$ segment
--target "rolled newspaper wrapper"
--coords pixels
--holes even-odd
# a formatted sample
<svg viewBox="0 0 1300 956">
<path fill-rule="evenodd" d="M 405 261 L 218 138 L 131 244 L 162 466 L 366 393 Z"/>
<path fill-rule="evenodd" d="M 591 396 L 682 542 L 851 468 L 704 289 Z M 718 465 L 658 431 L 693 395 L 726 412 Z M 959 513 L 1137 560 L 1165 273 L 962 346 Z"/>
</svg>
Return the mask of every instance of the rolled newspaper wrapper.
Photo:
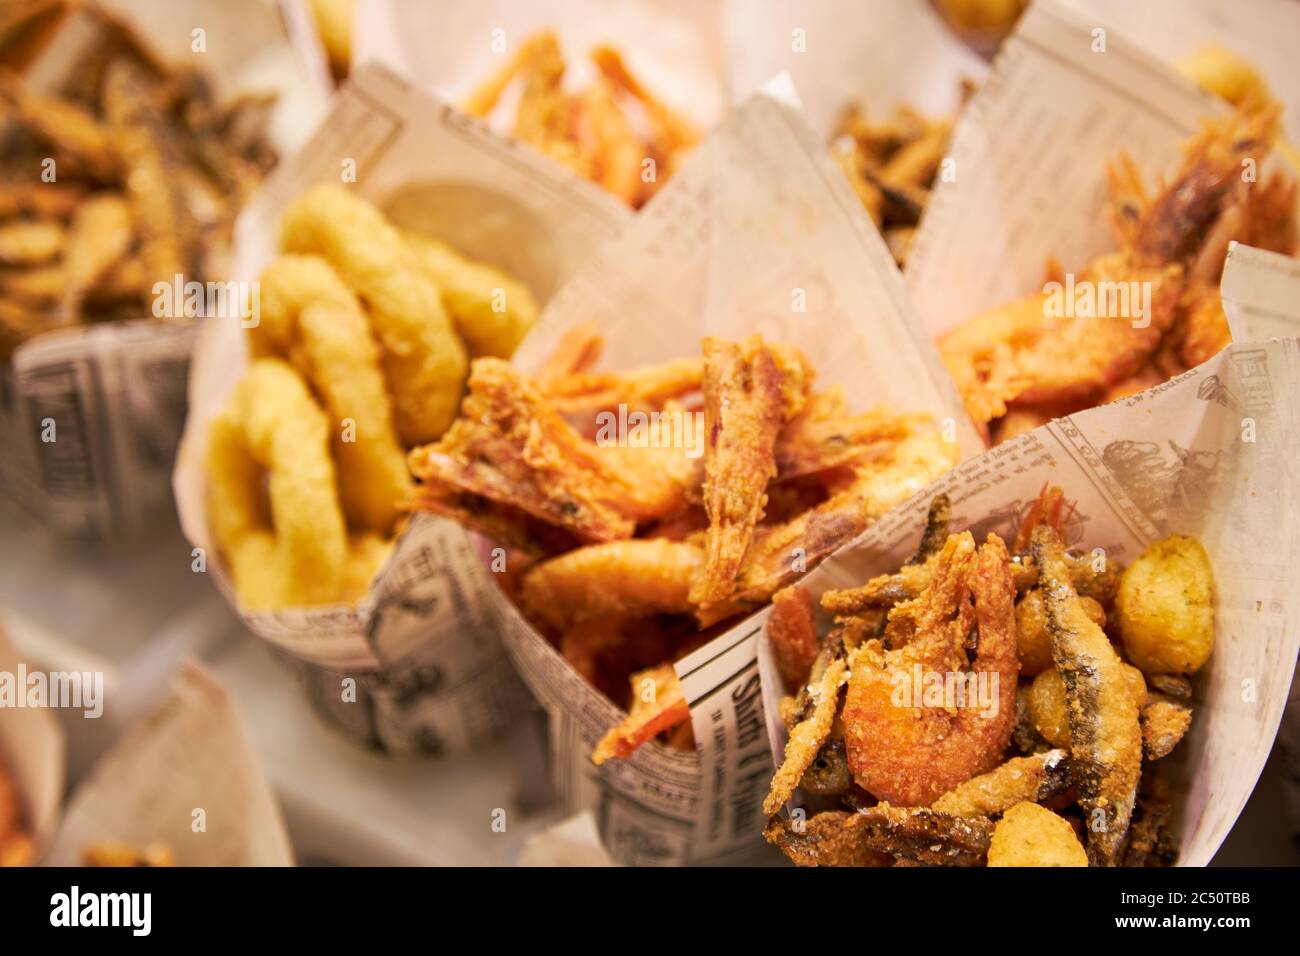
<svg viewBox="0 0 1300 956">
<path fill-rule="evenodd" d="M 28 665 L 0 626 L 0 680 L 9 686 L 11 694 L 24 696 L 21 702 L 16 696 L 0 708 L 0 768 L 8 774 L 17 792 L 22 829 L 33 837 L 38 857 L 47 849 L 58 823 L 66 776 L 65 759 L 66 744 L 63 730 L 47 706 L 28 706 L 26 682 L 18 680 L 27 670 Z"/>
<path fill-rule="evenodd" d="M 144 312 L 136 320 L 80 326 L 42 334 L 20 345 L 0 372 L 7 400 L 0 409 L 0 440 L 9 452 L 0 460 L 0 488 L 62 535 L 92 540 L 129 538 L 151 529 L 169 508 L 169 476 L 185 416 L 185 382 L 198 328 L 194 318 L 159 319 Z M 221 99 L 243 92 L 272 91 L 279 96 L 268 125 L 268 139 L 281 155 L 299 143 L 323 107 L 324 99 L 312 90 L 273 9 L 256 0 L 233 0 L 216 8 L 196 0 L 108 0 L 103 6 L 137 32 L 138 38 L 165 61 L 199 68 Z M 59 92 L 106 40 L 110 28 L 91 6 L 73 9 L 25 72 L 25 81 L 38 90 Z"/>
<path fill-rule="evenodd" d="M 150 847 L 164 848 L 178 866 L 292 866 L 295 860 L 275 796 L 260 766 L 233 700 L 215 679 L 199 664 L 185 663 L 162 702 L 109 748 L 72 794 L 43 863 L 56 866 L 82 866 L 88 849 L 108 843 L 140 851 Z"/>
<path fill-rule="evenodd" d="M 1287 609 L 1296 567 L 1300 567 L 1300 471 L 1296 426 L 1300 411 L 1300 341 L 1291 339 L 1262 343 L 1239 343 L 1168 383 L 1112 404 L 1054 421 L 968 461 L 890 513 L 857 541 L 803 580 L 815 598 L 829 588 L 855 587 L 877 574 L 895 571 L 917 548 L 930 500 L 942 492 L 952 499 L 951 531 L 971 530 L 978 541 L 991 531 L 1009 541 L 1046 482 L 1061 487 L 1074 505 L 1067 529 L 1068 545 L 1127 565 L 1150 543 L 1174 533 L 1195 536 L 1206 548 L 1214 570 L 1216 642 L 1208 663 L 1194 677 L 1194 714 L 1189 734 L 1168 761 L 1176 796 L 1173 831 L 1181 847 L 1179 865 L 1202 866 L 1210 862 L 1250 795 L 1272 747 L 1287 700 L 1300 643 L 1300 623 Z M 779 713 L 782 684 L 765 630 L 759 649 L 766 722 L 777 761 L 787 738 Z"/>
<path fill-rule="evenodd" d="M 356 173 L 353 187 L 403 228 L 426 232 L 521 279 L 544 302 L 602 240 L 615 234 L 630 214 L 613 199 L 527 148 L 507 141 L 413 87 L 383 67 L 372 65 L 355 70 L 332 104 L 331 112 L 303 150 L 283 161 L 237 222 L 233 277 L 252 282 L 279 251 L 279 219 L 285 206 L 309 186 Z M 468 750 L 506 730 L 531 705 L 500 644 L 498 616 L 488 595 L 495 590 L 458 525 L 427 516 L 415 516 L 403 529 L 391 555 L 357 606 L 240 613 L 250 630 L 288 656 L 316 710 L 351 739 L 392 753 L 441 753 Z M 246 334 L 239 321 L 205 322 L 195 354 L 189 385 L 190 411 L 172 479 L 183 530 L 230 601 L 239 607 L 208 531 L 204 459 L 209 424 L 247 365 Z"/>
<path fill-rule="evenodd" d="M 815 3 L 796 4 L 778 0 L 753 0 L 726 8 L 728 64 L 733 96 L 744 97 L 779 72 L 788 71 L 797 87 L 801 104 L 812 125 L 824 136 L 831 136 L 843 111 L 852 104 L 861 107 L 869 119 L 882 120 L 897 106 L 908 106 L 927 116 L 951 115 L 960 107 L 963 81 L 981 82 L 990 71 L 987 63 L 958 40 L 930 6 L 909 0 L 874 0 L 868 13 L 856 0 L 819 0 Z"/>
<path fill-rule="evenodd" d="M 606 244 L 562 289 L 514 358 L 523 372 L 535 372 L 567 329 L 594 321 L 606 340 L 603 367 L 618 369 L 699 354 L 701 335 L 739 339 L 759 331 L 770 341 L 799 345 L 816 371 L 818 387 L 841 386 L 854 410 L 885 401 L 901 411 L 932 413 L 937 428 L 950 428 L 955 457 L 980 447 L 932 345 L 919 331 L 893 260 L 817 135 L 793 105 L 790 83 L 780 79 L 725 117 L 618 239 Z M 750 617 L 675 664 L 690 708 L 697 749 L 688 753 L 651 741 L 626 759 L 592 764 L 591 750 L 625 714 L 579 675 L 499 591 L 491 595 L 507 651 L 550 717 L 550 748 L 555 788 L 567 811 L 591 810 L 609 856 L 622 864 L 734 863 L 762 853 L 759 805 L 772 769 L 762 717 L 756 659 L 757 619 Z M 480 555 L 486 560 L 491 543 L 479 541 Z"/>
</svg>

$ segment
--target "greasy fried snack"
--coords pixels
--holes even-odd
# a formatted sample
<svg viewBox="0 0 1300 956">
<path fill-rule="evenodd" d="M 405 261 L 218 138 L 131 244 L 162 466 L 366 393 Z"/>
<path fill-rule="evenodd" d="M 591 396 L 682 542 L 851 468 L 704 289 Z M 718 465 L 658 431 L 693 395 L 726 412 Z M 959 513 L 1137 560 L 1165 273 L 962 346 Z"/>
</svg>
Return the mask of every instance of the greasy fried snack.
<svg viewBox="0 0 1300 956">
<path fill-rule="evenodd" d="M 629 756 L 640 746 L 660 734 L 688 721 L 690 715 L 682 688 L 672 664 L 663 664 L 630 676 L 633 693 L 632 703 L 628 716 L 623 722 L 610 730 L 593 751 L 592 759 L 596 766 L 611 758 L 623 759 Z"/>
<path fill-rule="evenodd" d="M 893 414 L 883 407 L 852 415 L 839 392 L 810 393 L 811 371 L 799 351 L 755 336 L 740 344 L 706 339 L 704 360 L 685 358 L 626 372 L 592 371 L 601 344 L 595 330 L 583 326 L 567 332 L 535 381 L 495 358 L 474 359 L 460 416 L 438 442 L 411 451 L 415 508 L 449 517 L 492 539 L 528 563 L 511 598 L 579 673 L 618 704 L 631 676 L 681 658 L 739 614 L 756 609 L 895 505 L 953 465 L 956 448 L 920 416 Z M 782 597 L 774 620 L 789 623 L 790 672 L 808 668 L 820 654 L 808 605 L 792 590 Z M 842 741 L 828 741 L 821 727 L 800 760 L 828 792 L 847 787 Z M 642 707 L 599 750 L 600 759 L 620 757 L 670 726 Z M 626 435 L 610 424 L 619 414 L 627 421 Z"/>
<path fill-rule="evenodd" d="M 34 840 L 24 829 L 21 804 L 16 785 L 4 764 L 0 762 L 0 868 L 28 866 L 35 862 L 36 848 Z"/>
<path fill-rule="evenodd" d="M 770 347 L 756 334 L 740 344 L 711 337 L 704 338 L 704 392 L 707 447 L 703 501 L 710 521 L 705 543 L 705 568 L 692 587 L 690 598 L 693 604 L 706 605 L 720 601 L 729 593 L 767 501 L 765 489 L 777 472 L 773 450 L 781 428 L 802 410 L 812 381 L 806 360 L 795 350 Z"/>
<path fill-rule="evenodd" d="M 1008 809 L 995 827 L 989 847 L 987 865 L 991 867 L 1052 867 L 1057 866 L 1088 867 L 1088 856 L 1068 821 L 1034 802 L 1021 802 Z"/>
<path fill-rule="evenodd" d="M 773 594 L 772 611 L 767 624 L 767 632 L 787 691 L 796 688 L 811 669 L 820 648 L 814 625 L 811 595 L 806 589 L 792 585 Z"/>
<path fill-rule="evenodd" d="M 314 253 L 324 257 L 364 304 L 380 346 L 398 434 L 406 446 L 436 440 L 454 420 L 466 377 L 466 351 L 443 307 L 439 288 L 430 281 L 414 252 L 378 210 L 337 183 L 324 183 L 307 190 L 290 204 L 282 216 L 282 246 L 286 252 Z"/>
<path fill-rule="evenodd" d="M 108 841 L 87 846 L 83 855 L 83 865 L 90 867 L 176 867 L 174 855 L 169 847 L 163 844 L 155 843 L 139 848 L 118 841 Z"/>
<path fill-rule="evenodd" d="M 76 65 L 57 90 L 38 85 L 40 79 L 0 68 L 0 121 L 7 126 L 0 204 L 0 283 L 6 300 L 0 308 L 0 359 L 26 340 L 46 331 L 84 323 L 149 317 L 155 282 L 203 281 L 221 267 L 238 209 L 276 160 L 263 135 L 271 97 L 242 96 L 219 106 L 207 81 L 198 73 L 163 62 L 125 25 L 99 5 L 80 5 L 77 17 L 91 20 L 104 40 Z M 42 158 L 57 162 L 57 183 L 43 181 Z M 42 48 L 61 26 L 32 39 Z M 8 62 L 25 68 L 31 56 Z M 178 305 L 170 318 L 185 314 Z"/>
<path fill-rule="evenodd" d="M 1123 154 L 1109 166 L 1109 213 L 1117 249 L 1093 260 L 1083 270 L 1076 288 L 1087 294 L 1062 316 L 1060 278 L 1052 276 L 1057 285 L 977 315 L 942 336 L 939 348 L 976 425 L 1000 442 L 1053 418 L 1114 400 L 1165 380 L 1212 356 L 1231 340 L 1217 287 L 1229 241 L 1242 240 L 1291 255 L 1296 248 L 1295 181 L 1279 172 L 1256 184 L 1242 181 L 1242 162 L 1262 163 L 1277 140 L 1278 104 L 1250 100 L 1233 116 L 1207 123 L 1204 131 L 1188 144 L 1180 169 L 1156 194 L 1149 194 L 1131 157 Z M 1149 289 L 1149 301 L 1133 301 L 1124 289 Z"/>
<path fill-rule="evenodd" d="M 1138 696 L 1133 692 L 1133 680 L 1103 631 L 1087 616 L 1068 577 L 1059 536 L 1048 526 L 1035 529 L 1032 547 L 1047 608 L 1054 660 L 1063 680 L 1068 704 L 1069 741 L 1072 765 L 1079 788 L 1079 804 L 1088 817 L 1088 857 L 1093 865 L 1114 866 L 1129 824 L 1141 766 L 1142 746 Z"/>
<path fill-rule="evenodd" d="M 851 105 L 843 111 L 831 144 L 832 155 L 845 174 L 864 208 L 880 230 L 900 267 L 905 265 L 920 217 L 947 149 L 953 126 L 951 118 L 926 119 L 907 106 L 897 106 L 888 121 L 870 123 L 860 105 Z"/>
<path fill-rule="evenodd" d="M 1060 489 L 1048 485 L 1026 511 L 1012 540 L 1029 549 L 1010 555 L 996 534 L 978 549 L 970 533 L 950 534 L 950 502 L 938 495 L 931 504 L 920 546 L 899 571 L 880 575 L 860 587 L 823 592 L 820 603 L 836 620 L 806 671 L 791 675 L 799 694 L 782 699 L 779 713 L 789 732 L 785 755 L 762 809 L 771 818 L 764 835 L 799 865 L 883 865 L 890 856 L 900 865 L 1046 865 L 1145 865 L 1170 863 L 1177 853 L 1167 828 L 1171 807 L 1163 784 L 1149 765 L 1139 793 L 1143 762 L 1167 757 L 1190 727 L 1192 686 L 1185 676 L 1165 673 L 1149 678 L 1120 658 L 1107 637 L 1120 568 L 1103 568 L 1065 550 L 1061 540 L 1073 511 Z M 1046 632 L 1049 660 L 1031 681 L 1019 681 L 1013 600 L 1033 610 L 1017 617 Z M 824 808 L 830 797 L 855 813 L 827 809 L 805 821 L 799 803 L 812 796 Z M 1144 571 L 1155 581 L 1161 564 L 1148 561 Z M 995 678 L 981 694 L 976 678 Z M 1189 546 L 1175 539 L 1170 545 L 1185 555 Z M 788 802 L 797 808 L 787 817 L 779 813 Z"/>
<path fill-rule="evenodd" d="M 316 256 L 287 255 L 274 260 L 261 275 L 261 313 L 259 323 L 248 330 L 252 356 L 278 356 L 288 360 L 305 380 L 313 384 L 332 420 L 332 446 L 338 473 L 339 492 L 350 527 L 388 534 L 398 517 L 398 504 L 409 492 L 410 479 L 393 424 L 391 405 L 380 366 L 380 354 L 361 304 L 324 259 Z"/>
<path fill-rule="evenodd" d="M 692 125 L 651 93 L 629 70 L 619 53 L 608 45 L 592 49 L 591 58 L 601 74 L 585 89 L 571 93 L 564 90 L 565 61 L 554 32 L 542 31 L 527 38 L 508 62 L 468 97 L 461 106 L 470 115 L 486 118 L 516 79 L 522 78 L 523 86 L 512 135 L 530 144 L 635 207 L 640 207 L 675 170 L 700 137 Z M 630 102 L 640 103 L 641 123 L 624 108 Z"/>
<path fill-rule="evenodd" d="M 1158 674 L 1191 674 L 1198 670 L 1210 656 L 1214 644 L 1212 570 L 1205 548 L 1196 539 L 1174 534 L 1149 546 L 1123 573 L 1116 599 L 1119 631 L 1127 657 L 1144 672 Z"/>
<path fill-rule="evenodd" d="M 228 563 L 236 592 L 245 606 L 257 610 L 328 603 L 340 599 L 340 583 L 348 548 L 347 533 L 336 487 L 328 421 L 294 368 L 277 358 L 263 358 L 252 361 L 225 408 L 210 427 L 207 463 L 209 478 L 208 517 L 213 538 Z M 269 473 L 270 515 L 259 498 L 262 473 Z"/>
</svg>

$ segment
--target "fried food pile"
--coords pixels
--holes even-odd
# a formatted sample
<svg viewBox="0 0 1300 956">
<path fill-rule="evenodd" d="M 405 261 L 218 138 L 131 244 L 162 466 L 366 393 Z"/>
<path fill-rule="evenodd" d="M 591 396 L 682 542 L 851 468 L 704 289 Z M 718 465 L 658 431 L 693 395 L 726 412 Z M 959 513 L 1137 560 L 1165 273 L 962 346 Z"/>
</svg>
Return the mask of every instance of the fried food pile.
<svg viewBox="0 0 1300 956">
<path fill-rule="evenodd" d="M 1149 546 L 1127 570 L 1105 562 L 1104 556 L 1067 551 L 1062 538 L 1070 515 L 1060 488 L 1047 487 L 1027 513 L 1010 548 L 994 533 L 978 544 L 969 531 L 950 535 L 948 498 L 934 498 L 920 548 L 899 570 L 852 589 L 825 592 L 820 606 L 834 617 L 834 628 L 818 639 L 808 595 L 797 586 L 777 594 L 768 634 L 788 692 L 781 709 L 790 737 L 764 806 L 767 839 L 799 865 L 1168 866 L 1178 855 L 1169 830 L 1171 796 L 1156 764 L 1173 750 L 1191 725 L 1193 692 L 1189 677 L 1208 661 L 1214 642 L 1213 579 L 1209 559 L 1199 541 L 1176 535 Z M 779 813 L 798 788 L 809 816 Z"/>
<path fill-rule="evenodd" d="M 706 337 L 702 355 L 622 372 L 592 371 L 603 343 L 593 327 L 570 330 L 536 379 L 527 377 L 501 360 L 474 360 L 460 416 L 439 441 L 410 453 L 417 507 L 458 521 L 500 545 L 502 586 L 524 614 L 582 676 L 630 715 L 595 748 L 594 762 L 625 757 L 651 738 L 691 748 L 689 713 L 671 664 L 721 632 L 735 617 L 763 606 L 779 591 L 956 462 L 956 450 L 925 417 L 880 407 L 850 413 L 840 388 L 813 390 L 813 371 L 800 350 L 755 335 L 741 342 Z"/>
<path fill-rule="evenodd" d="M 1109 213 L 1117 249 L 1092 261 L 1076 279 L 1050 264 L 1045 290 L 978 315 L 943 336 L 938 345 L 973 420 L 993 442 L 1005 441 L 1054 418 L 1138 393 L 1207 360 L 1232 341 L 1218 288 L 1228 244 L 1234 240 L 1286 254 L 1296 253 L 1296 181 L 1279 171 L 1266 176 L 1262 168 L 1278 136 L 1279 105 L 1252 102 L 1230 117 L 1206 123 L 1205 130 L 1186 146 L 1184 160 L 1171 180 L 1149 191 L 1131 157 L 1124 153 L 1109 167 Z"/>
<path fill-rule="evenodd" d="M 841 116 L 831 143 L 831 153 L 845 174 L 864 208 L 884 237 L 899 267 L 905 266 L 920 218 L 948 147 L 953 127 L 952 118 L 927 118 L 906 105 L 896 106 L 892 115 L 882 122 L 870 122 L 860 104 L 846 107 Z"/>
<path fill-rule="evenodd" d="M 78 13 L 101 18 L 105 41 L 80 62 L 59 93 L 39 91 L 0 58 L 0 122 L 6 125 L 0 197 L 0 360 L 26 339 L 47 331 L 84 323 L 151 317 L 154 282 L 200 281 L 222 272 L 235 214 L 276 160 L 263 132 L 274 97 L 246 96 L 218 104 L 208 79 L 196 70 L 171 65 L 156 57 L 129 28 L 96 7 L 84 7 Z"/>
<path fill-rule="evenodd" d="M 32 836 L 24 829 L 21 803 L 15 782 L 4 763 L 0 761 L 0 868 L 30 866 L 36 861 L 36 846 Z"/>
<path fill-rule="evenodd" d="M 260 277 L 260 315 L 248 331 L 250 362 L 227 404 L 210 425 L 207 452 L 209 523 L 215 543 L 226 560 L 241 604 L 252 611 L 358 601 L 390 550 L 411 485 L 405 459 L 407 448 L 437 439 L 452 422 L 464 388 L 468 356 L 509 356 L 537 317 L 537 304 L 525 285 L 489 265 L 469 260 L 431 237 L 400 232 L 374 207 L 339 184 L 323 184 L 306 191 L 287 207 L 282 220 L 282 254 Z"/>
<path fill-rule="evenodd" d="M 83 856 L 83 865 L 88 867 L 133 868 L 147 868 L 172 867 L 176 865 L 173 853 L 169 847 L 163 844 L 152 844 L 139 848 L 120 842 L 110 841 L 90 845 L 85 850 Z"/>
<path fill-rule="evenodd" d="M 512 59 L 467 98 L 461 107 L 472 116 L 487 118 L 516 79 L 521 88 L 512 134 L 638 209 L 675 172 L 687 152 L 699 141 L 700 133 L 690 122 L 650 92 L 628 68 L 619 52 L 611 46 L 597 46 L 589 55 L 599 74 L 589 86 L 573 93 L 564 89 L 566 65 L 555 33 L 545 30 L 526 39 Z"/>
</svg>

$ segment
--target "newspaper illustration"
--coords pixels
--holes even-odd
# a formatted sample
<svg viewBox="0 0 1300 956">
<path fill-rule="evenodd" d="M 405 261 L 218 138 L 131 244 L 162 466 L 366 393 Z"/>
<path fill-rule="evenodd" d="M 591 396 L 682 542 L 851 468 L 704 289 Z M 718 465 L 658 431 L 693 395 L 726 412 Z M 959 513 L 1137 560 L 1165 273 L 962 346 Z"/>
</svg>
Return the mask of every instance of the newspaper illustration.
<svg viewBox="0 0 1300 956">
<path fill-rule="evenodd" d="M 344 165 L 357 170 L 355 188 L 404 228 L 431 233 L 464 252 L 518 276 L 542 302 L 605 240 L 614 235 L 630 216 L 617 202 L 521 145 L 507 142 L 378 65 L 358 69 L 339 92 L 324 123 L 301 152 L 283 160 L 237 223 L 233 278 L 253 281 L 278 251 L 279 216 L 287 203 L 314 183 L 338 179 Z M 359 742 L 393 752 L 442 753 L 470 749 L 509 726 L 528 702 L 497 637 L 498 616 L 484 595 L 495 587 L 474 556 L 466 534 L 452 523 L 416 515 L 401 534 L 393 552 L 357 606 L 242 614 L 249 628 L 290 657 L 309 698 L 328 721 Z M 247 365 L 245 332 L 238 321 L 214 321 L 202 328 L 189 381 L 190 410 L 173 478 L 182 527 L 190 541 L 213 557 L 207 568 L 233 603 L 238 603 L 213 548 L 207 520 L 204 456 L 209 425 Z"/>
<path fill-rule="evenodd" d="M 925 411 L 949 425 L 961 452 L 973 453 L 980 444 L 959 409 L 954 391 L 910 308 L 895 264 L 817 135 L 790 104 L 789 81 L 775 83 L 726 117 L 618 239 L 605 245 L 562 289 L 514 358 L 523 372 L 534 373 L 567 329 L 595 322 L 605 337 L 603 366 L 616 369 L 698 354 L 702 335 L 739 339 L 755 333 L 801 347 L 824 385 L 840 385 L 853 409 L 885 401 L 899 409 Z M 771 763 L 760 716 L 760 693 L 755 661 L 757 619 L 746 619 L 674 665 L 687 697 L 698 750 L 686 752 L 650 742 L 627 759 L 592 764 L 592 748 L 624 713 L 583 679 L 500 593 L 494 599 L 504 623 L 503 637 L 519 671 L 550 716 L 551 751 L 556 789 L 567 810 L 591 809 L 608 853 L 621 864 L 734 863 L 761 851 L 757 811 Z"/>
<path fill-rule="evenodd" d="M 1262 343 L 1236 343 L 1202 366 L 1128 399 L 1060 419 L 970 459 L 886 517 L 802 582 L 817 597 L 828 588 L 855 587 L 875 575 L 896 569 L 916 549 L 931 497 L 944 492 L 952 498 L 952 531 L 971 530 L 979 540 L 992 531 L 1010 541 L 1027 508 L 1047 482 L 1059 486 L 1074 505 L 1066 546 L 1088 551 L 1101 548 L 1107 560 L 1129 564 L 1147 544 L 1176 532 L 1197 537 L 1209 552 L 1215 579 L 1216 643 L 1208 665 L 1194 677 L 1196 712 L 1181 756 L 1172 767 L 1179 796 L 1174 831 L 1181 846 L 1179 865 L 1204 866 L 1211 860 L 1245 804 L 1266 761 L 1286 705 L 1300 643 L 1300 621 L 1289 599 L 1300 558 L 1296 504 L 1300 489 L 1295 428 L 1300 409 L 1300 342 L 1291 339 Z M 781 685 L 765 634 L 761 645 L 765 714 L 777 760 L 787 736 L 779 714 Z"/>
<path fill-rule="evenodd" d="M 185 414 L 183 387 L 196 332 L 194 319 L 162 321 L 144 312 L 125 321 L 75 327 L 40 335 L 18 346 L 0 371 L 0 439 L 10 451 L 0 463 L 0 488 L 49 526 L 67 536 L 91 540 L 126 538 L 147 530 L 170 510 L 169 473 Z M 324 102 L 310 93 L 277 18 L 258 0 L 235 0 L 216 11 L 208 5 L 160 0 L 103 3 L 103 8 L 130 26 L 149 23 L 149 49 L 166 62 L 194 62 L 195 23 L 203 23 L 202 65 L 218 97 L 229 98 L 246 91 L 274 89 L 280 97 L 269 118 L 267 137 L 282 154 L 298 142 Z M 110 28 L 94 7 L 79 7 L 65 17 L 56 34 L 24 73 L 24 81 L 34 91 L 64 93 L 107 40 Z"/>
</svg>

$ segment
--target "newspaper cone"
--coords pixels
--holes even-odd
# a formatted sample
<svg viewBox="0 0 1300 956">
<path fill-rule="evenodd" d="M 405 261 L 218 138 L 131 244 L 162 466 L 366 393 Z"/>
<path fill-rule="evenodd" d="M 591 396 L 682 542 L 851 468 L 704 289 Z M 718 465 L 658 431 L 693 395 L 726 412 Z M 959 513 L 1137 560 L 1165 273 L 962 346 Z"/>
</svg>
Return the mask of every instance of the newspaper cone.
<svg viewBox="0 0 1300 956">
<path fill-rule="evenodd" d="M 0 462 L 0 488 L 62 534 L 89 539 L 126 538 L 148 530 L 168 508 L 170 472 L 185 415 L 185 379 L 198 325 L 191 319 L 165 323 L 141 313 L 138 320 L 83 326 L 42 334 L 20 345 L 2 370 L 11 399 L 0 410 L 0 438 L 7 450 Z M 256 0 L 232 0 L 217 7 L 194 0 L 121 0 L 103 5 L 128 23 L 165 60 L 201 68 L 221 99 L 243 91 L 272 90 L 279 98 L 267 134 L 281 155 L 302 139 L 301 123 L 316 117 L 324 101 L 312 95 L 273 10 Z M 37 88 L 59 91 L 104 41 L 105 25 L 92 6 L 70 12 L 47 47 L 26 72 L 27 81 Z M 195 51 L 196 31 L 202 31 L 202 53 Z"/>
<path fill-rule="evenodd" d="M 952 531 L 970 528 L 978 540 L 993 531 L 1008 541 L 1046 482 L 1060 486 L 1075 505 L 1067 530 L 1069 546 L 1089 551 L 1100 548 L 1107 559 L 1128 564 L 1151 542 L 1177 532 L 1197 537 L 1207 549 L 1215 573 L 1216 643 L 1209 662 L 1195 677 L 1194 717 L 1188 736 L 1170 758 L 1176 787 L 1174 831 L 1181 846 L 1180 865 L 1203 866 L 1210 861 L 1247 801 L 1270 752 L 1287 699 L 1300 642 L 1300 621 L 1290 608 L 1292 587 L 1300 562 L 1300 447 L 1295 432 L 1300 412 L 1300 342 L 1291 339 L 1261 344 L 1237 344 L 1170 382 L 1116 403 L 1060 419 L 971 459 L 898 508 L 803 581 L 816 598 L 826 589 L 857 586 L 872 576 L 897 569 L 917 547 L 931 497 L 944 492 L 952 498 Z M 782 685 L 764 633 L 760 651 L 765 716 L 777 760 L 787 736 L 778 711 Z"/>
<path fill-rule="evenodd" d="M 590 263 L 567 283 L 516 355 L 516 365 L 533 373 L 564 331 L 579 323 L 598 322 L 606 341 L 604 367 L 616 369 L 698 354 L 704 334 L 738 339 L 756 332 L 804 349 L 822 386 L 840 385 L 854 409 L 883 401 L 907 411 L 927 411 L 949 425 L 962 451 L 979 447 L 941 365 L 910 310 L 893 260 L 815 133 L 795 109 L 770 95 L 758 94 L 723 120 L 617 240 L 602 247 Z M 591 808 L 606 848 L 616 861 L 628 864 L 741 861 L 760 847 L 758 809 L 771 767 L 761 715 L 755 652 L 758 624 L 747 620 L 675 664 L 689 703 L 698 751 L 682 752 L 650 742 L 627 760 L 594 765 L 589 757 L 596 743 L 624 714 L 583 679 L 501 594 L 493 592 L 493 604 L 503 620 L 506 646 L 526 682 L 549 712 L 553 781 L 569 813 Z M 788 98 L 788 84 L 775 83 L 772 89 Z"/>
<path fill-rule="evenodd" d="M 294 858 L 271 786 L 263 774 L 233 702 L 221 686 L 201 667 L 193 663 L 183 666 L 172 691 L 156 710 L 111 747 L 72 795 L 44 863 L 57 866 L 81 866 L 86 850 L 95 844 L 116 843 L 139 849 L 152 845 L 166 846 L 180 866 L 292 866 Z"/>
<path fill-rule="evenodd" d="M 357 169 L 356 189 L 406 228 L 425 231 L 520 278 L 544 301 L 601 241 L 613 235 L 630 216 L 620 204 L 526 148 L 505 141 L 383 69 L 371 66 L 355 70 L 336 98 L 328 118 L 300 154 L 284 160 L 237 223 L 234 278 L 252 281 L 278 252 L 278 223 L 284 206 L 313 183 L 339 179 L 343 167 Z M 407 526 L 364 599 L 357 606 L 242 614 L 248 628 L 290 656 L 319 712 L 354 740 L 394 752 L 440 753 L 470 749 L 508 727 L 528 703 L 496 636 L 500 622 L 488 596 L 495 589 L 458 525 L 418 515 Z M 218 584 L 236 605 L 207 529 L 204 454 L 209 421 L 222 406 L 246 366 L 245 332 L 237 321 L 209 321 L 202 330 L 190 375 L 190 411 L 173 478 L 182 526 L 190 542 L 205 551 Z"/>
</svg>

